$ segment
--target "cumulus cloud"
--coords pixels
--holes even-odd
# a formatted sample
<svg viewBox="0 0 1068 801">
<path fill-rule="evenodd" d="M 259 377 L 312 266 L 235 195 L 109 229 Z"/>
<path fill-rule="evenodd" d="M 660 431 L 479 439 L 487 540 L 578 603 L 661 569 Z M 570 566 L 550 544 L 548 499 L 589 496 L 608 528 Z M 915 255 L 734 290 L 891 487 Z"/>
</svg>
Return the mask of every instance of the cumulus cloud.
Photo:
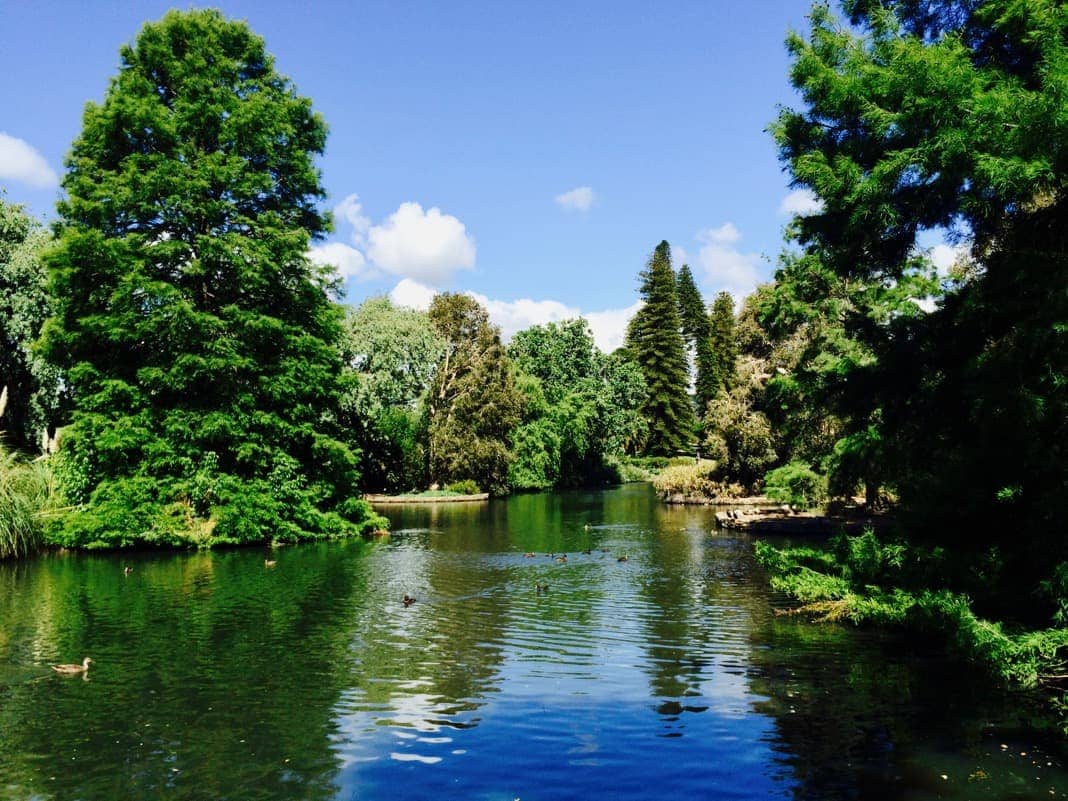
<svg viewBox="0 0 1068 801">
<path fill-rule="evenodd" d="M 429 308 L 434 296 L 438 294 L 436 290 L 411 279 L 405 278 L 398 283 L 389 294 L 390 299 L 397 305 L 404 306 L 418 310 L 425 311 Z"/>
<path fill-rule="evenodd" d="M 606 353 L 618 348 L 624 341 L 627 323 L 642 305 L 640 301 L 626 308 L 590 312 L 583 314 L 580 309 L 552 299 L 535 300 L 526 298 L 509 301 L 494 299 L 479 293 L 466 292 L 486 308 L 493 323 L 501 327 L 503 337 L 506 342 L 517 332 L 531 326 L 583 317 L 589 322 L 597 346 Z M 391 300 L 396 304 L 422 310 L 428 309 L 437 290 L 433 288 L 407 278 L 399 282 L 390 293 Z"/>
<path fill-rule="evenodd" d="M 638 310 L 642 307 L 643 303 L 639 300 L 627 308 L 591 312 L 585 315 L 593 332 L 595 343 L 604 353 L 609 353 L 623 345 L 627 326 L 630 320 Z"/>
<path fill-rule="evenodd" d="M 460 220 L 434 207 L 425 211 L 418 202 L 404 202 L 384 223 L 373 226 L 368 231 L 366 257 L 385 272 L 440 287 L 451 279 L 455 271 L 474 268 L 476 254 L 476 244 Z"/>
<path fill-rule="evenodd" d="M 589 210 L 597 199 L 592 188 L 588 186 L 581 186 L 555 196 L 554 200 L 558 206 L 565 210 L 571 210 L 584 212 Z"/>
<path fill-rule="evenodd" d="M 704 229 L 697 234 L 696 239 L 701 242 L 708 244 L 726 245 L 730 245 L 740 240 L 741 234 L 738 228 L 731 222 L 727 222 L 716 228 L 712 228 Z"/>
<path fill-rule="evenodd" d="M 364 215 L 358 195 L 354 193 L 348 195 L 338 204 L 334 208 L 334 212 L 337 218 L 351 228 L 350 237 L 354 244 L 361 246 L 365 244 L 366 236 L 371 226 L 371 219 Z"/>
<path fill-rule="evenodd" d="M 344 279 L 355 278 L 359 280 L 367 280 L 376 277 L 376 272 L 369 267 L 363 254 L 358 250 L 344 243 L 338 242 L 331 242 L 325 244 L 312 247 L 308 253 L 308 257 L 317 264 L 333 266 Z"/>
<path fill-rule="evenodd" d="M 792 191 L 784 197 L 779 207 L 779 213 L 788 216 L 805 216 L 817 213 L 823 210 L 824 204 L 811 189 L 801 188 Z"/>
<path fill-rule="evenodd" d="M 727 222 L 720 226 L 699 231 L 696 238 L 702 245 L 698 253 L 697 262 L 703 283 L 715 292 L 728 291 L 739 305 L 746 295 L 750 294 L 760 281 L 759 266 L 762 260 L 758 253 L 741 251 L 736 245 L 741 239 L 741 232 L 733 223 Z"/>
<path fill-rule="evenodd" d="M 4 179 L 22 182 L 38 188 L 48 188 L 58 185 L 59 177 L 39 152 L 25 141 L 0 131 L 0 179 Z"/>
</svg>

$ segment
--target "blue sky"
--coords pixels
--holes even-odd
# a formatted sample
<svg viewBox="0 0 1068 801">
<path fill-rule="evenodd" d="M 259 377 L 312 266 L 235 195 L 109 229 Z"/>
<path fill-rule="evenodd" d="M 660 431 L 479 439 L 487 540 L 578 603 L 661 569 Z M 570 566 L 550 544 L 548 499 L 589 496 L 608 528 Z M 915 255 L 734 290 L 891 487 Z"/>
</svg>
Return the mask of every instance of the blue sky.
<svg viewBox="0 0 1068 801">
<path fill-rule="evenodd" d="M 665 238 L 690 262 L 707 299 L 722 288 L 740 296 L 772 271 L 766 259 L 779 251 L 789 186 L 766 128 L 780 104 L 794 104 L 783 41 L 788 29 L 806 30 L 807 0 L 614 2 L 375 2 L 327 3 L 219 2 L 227 15 L 247 20 L 276 56 L 278 66 L 325 117 L 332 131 L 321 166 L 331 205 L 342 204 L 332 245 L 316 254 L 344 268 L 349 302 L 385 291 L 408 303 L 422 303 L 433 289 L 471 290 L 483 298 L 506 331 L 579 312 L 590 314 L 602 346 L 611 347 L 636 299 L 637 274 L 655 244 Z M 118 64 L 117 48 L 172 5 L 158 2 L 39 2 L 4 4 L 0 18 L 0 186 L 39 216 L 49 217 L 59 190 L 48 170 L 61 174 L 64 155 L 78 131 L 85 101 L 100 99 Z"/>
</svg>

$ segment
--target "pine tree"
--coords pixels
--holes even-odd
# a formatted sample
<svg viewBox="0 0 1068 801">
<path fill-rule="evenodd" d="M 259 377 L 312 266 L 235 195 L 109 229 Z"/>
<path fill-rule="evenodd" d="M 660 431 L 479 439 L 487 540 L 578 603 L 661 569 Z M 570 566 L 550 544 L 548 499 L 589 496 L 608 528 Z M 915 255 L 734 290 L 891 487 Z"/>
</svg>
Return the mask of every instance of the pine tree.
<svg viewBox="0 0 1068 801">
<path fill-rule="evenodd" d="M 675 276 L 671 263 L 670 246 L 663 240 L 657 247 L 640 276 L 642 282 L 640 292 L 644 305 L 635 315 L 628 326 L 627 345 L 641 369 L 646 382 L 648 393 L 642 412 L 648 424 L 647 453 L 665 455 L 689 450 L 693 444 L 694 418 L 693 409 L 687 393 L 688 377 L 685 349 L 681 328 Z"/>
<path fill-rule="evenodd" d="M 710 383 L 713 399 L 720 389 L 729 390 L 733 381 L 737 356 L 737 347 L 735 329 L 734 303 L 731 295 L 726 292 L 719 292 L 714 300 L 710 320 L 710 360 L 714 365 L 714 379 Z"/>
<path fill-rule="evenodd" d="M 711 330 L 708 310 L 695 282 L 689 266 L 684 264 L 677 277 L 677 292 L 682 330 L 687 346 L 694 386 L 694 399 L 698 417 L 703 417 L 709 401 L 713 399 L 719 386 L 717 379 L 717 365 L 710 340 Z"/>
<path fill-rule="evenodd" d="M 58 205 L 57 244 L 48 257 L 57 315 L 45 326 L 45 352 L 66 368 L 74 403 L 73 421 L 60 447 L 65 490 L 79 508 L 63 520 L 58 542 L 89 547 L 137 544 L 197 545 L 346 535 L 385 523 L 352 494 L 358 475 L 355 455 L 337 439 L 334 419 L 341 366 L 339 353 L 340 309 L 327 297 L 336 276 L 313 265 L 306 256 L 310 241 L 328 230 L 329 220 L 317 208 L 324 194 L 314 159 L 323 151 L 327 126 L 285 77 L 278 74 L 261 38 L 215 11 L 170 12 L 159 22 L 145 25 L 134 44 L 122 47 L 120 68 L 100 104 L 87 105 L 81 134 L 73 144 L 63 185 L 68 197 Z"/>
</svg>

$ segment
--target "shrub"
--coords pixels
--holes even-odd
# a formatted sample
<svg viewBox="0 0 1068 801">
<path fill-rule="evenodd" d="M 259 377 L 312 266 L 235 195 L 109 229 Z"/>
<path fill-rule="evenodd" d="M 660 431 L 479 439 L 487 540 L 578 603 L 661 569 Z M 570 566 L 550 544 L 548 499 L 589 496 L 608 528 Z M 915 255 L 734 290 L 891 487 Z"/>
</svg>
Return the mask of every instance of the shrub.
<svg viewBox="0 0 1068 801">
<path fill-rule="evenodd" d="M 53 477 L 48 461 L 42 458 L 31 462 L 22 461 L 12 452 L 0 445 L 0 559 L 23 557 L 39 549 L 43 543 L 44 519 L 48 512 L 57 505 Z"/>
<path fill-rule="evenodd" d="M 470 479 L 465 479 L 448 484 L 445 488 L 447 492 L 468 495 L 479 494 L 481 491 L 476 482 Z"/>
<path fill-rule="evenodd" d="M 773 500 L 790 505 L 799 509 L 808 509 L 821 504 L 827 497 L 827 483 L 825 478 L 817 473 L 803 462 L 792 462 L 765 474 L 765 494 Z"/>
<path fill-rule="evenodd" d="M 727 483 L 721 480 L 717 465 L 714 461 L 701 461 L 701 462 L 671 466 L 666 468 L 655 477 L 652 482 L 655 489 L 661 497 L 680 495 L 703 498 L 737 497 L 744 494 L 744 490 L 740 485 Z"/>
</svg>

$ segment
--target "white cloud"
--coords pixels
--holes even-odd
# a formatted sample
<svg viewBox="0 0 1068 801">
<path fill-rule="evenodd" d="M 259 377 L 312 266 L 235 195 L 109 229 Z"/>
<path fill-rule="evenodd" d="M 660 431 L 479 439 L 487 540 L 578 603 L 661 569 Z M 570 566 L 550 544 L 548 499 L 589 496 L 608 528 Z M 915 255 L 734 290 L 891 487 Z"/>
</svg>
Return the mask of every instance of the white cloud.
<svg viewBox="0 0 1068 801">
<path fill-rule="evenodd" d="M 424 311 L 428 309 L 437 291 L 432 288 L 421 284 L 411 279 L 405 278 L 398 283 L 388 295 L 394 304 Z"/>
<path fill-rule="evenodd" d="M 688 252 L 684 247 L 671 244 L 672 261 L 673 265 L 677 268 L 690 263 L 690 257 Z"/>
<path fill-rule="evenodd" d="M 496 300 L 475 292 L 467 292 L 486 308 L 492 321 L 501 327 L 503 339 L 507 341 L 517 332 L 533 325 L 570 319 L 580 316 L 579 309 L 554 300 L 535 300 L 523 298 L 512 301 Z"/>
<path fill-rule="evenodd" d="M 425 211 L 418 202 L 403 202 L 384 223 L 372 227 L 368 230 L 366 255 L 370 261 L 386 272 L 437 286 L 447 283 L 455 271 L 473 268 L 476 256 L 475 242 L 467 233 L 464 224 L 454 216 L 444 214 L 436 207 Z"/>
<path fill-rule="evenodd" d="M 595 343 L 604 353 L 609 353 L 621 346 L 624 342 L 627 326 L 630 320 L 643 304 L 640 300 L 630 306 L 622 309 L 612 309 L 596 312 L 591 312 L 585 315 L 593 332 Z"/>
<path fill-rule="evenodd" d="M 338 242 L 332 242 L 312 247 L 308 253 L 308 257 L 317 264 L 334 266 L 343 279 L 356 278 L 360 280 L 368 280 L 377 276 L 375 271 L 370 268 L 363 254 L 358 250 L 344 243 Z"/>
<path fill-rule="evenodd" d="M 714 292 L 727 291 L 733 296 L 737 305 L 760 283 L 759 266 L 762 260 L 758 253 L 740 251 L 735 245 L 741 240 L 741 231 L 732 223 L 728 222 L 716 228 L 710 228 L 699 232 L 695 238 L 703 244 L 698 254 L 697 261 L 704 284 Z"/>
<path fill-rule="evenodd" d="M 701 242 L 708 244 L 727 245 L 733 244 L 741 239 L 741 234 L 738 228 L 732 222 L 727 222 L 716 228 L 712 228 L 704 229 L 697 234 L 696 239 Z"/>
<path fill-rule="evenodd" d="M 574 210 L 584 212 L 589 210 L 597 199 L 592 188 L 588 186 L 581 186 L 555 196 L 554 201 L 562 208 L 566 210 Z"/>
<path fill-rule="evenodd" d="M 597 311 L 583 314 L 580 309 L 552 299 L 536 300 L 525 298 L 512 301 L 497 300 L 475 292 L 466 292 L 486 308 L 493 323 L 501 327 L 503 340 L 507 341 L 517 332 L 531 326 L 583 317 L 589 322 L 597 346 L 606 353 L 618 348 L 624 341 L 627 322 L 642 305 L 640 301 L 626 308 Z M 396 304 L 423 310 L 428 309 L 437 290 L 407 278 L 399 282 L 390 293 L 391 300 Z"/>
<path fill-rule="evenodd" d="M 356 193 L 348 195 L 338 204 L 334 208 L 335 215 L 346 223 L 352 229 L 350 237 L 354 245 L 361 246 L 365 244 L 366 236 L 371 226 L 371 219 L 363 214 L 362 206 Z"/>
<path fill-rule="evenodd" d="M 39 152 L 24 140 L 0 132 L 0 179 L 14 180 L 39 188 L 48 188 L 58 185 L 59 177 Z"/>
<path fill-rule="evenodd" d="M 823 201 L 818 198 L 812 190 L 805 188 L 801 188 L 792 191 L 784 197 L 779 207 L 779 213 L 788 216 L 805 216 L 821 212 L 824 206 Z"/>
</svg>

